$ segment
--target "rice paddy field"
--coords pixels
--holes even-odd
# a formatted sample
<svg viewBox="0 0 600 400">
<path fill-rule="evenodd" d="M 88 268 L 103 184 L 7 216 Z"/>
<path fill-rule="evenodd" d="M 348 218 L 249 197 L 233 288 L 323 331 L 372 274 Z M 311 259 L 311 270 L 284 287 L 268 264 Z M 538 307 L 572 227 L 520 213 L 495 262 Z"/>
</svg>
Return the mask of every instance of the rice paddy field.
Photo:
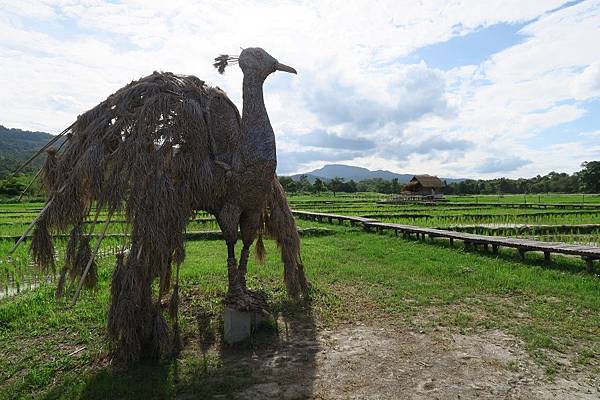
<svg viewBox="0 0 600 400">
<path fill-rule="evenodd" d="M 27 241 L 9 256 L 10 249 L 42 207 L 41 203 L 0 204 L 0 399 L 98 399 L 287 398 L 288 389 L 300 382 L 308 391 L 298 398 L 329 398 L 345 389 L 328 384 L 353 370 L 331 363 L 344 346 L 332 344 L 335 337 L 343 337 L 355 344 L 367 328 L 369 340 L 365 349 L 385 348 L 382 357 L 360 368 L 366 385 L 384 376 L 369 365 L 379 365 L 387 371 L 400 366 L 407 380 L 422 388 L 433 384 L 427 371 L 443 361 L 457 343 L 470 343 L 477 355 L 461 358 L 466 349 L 435 375 L 440 385 L 449 385 L 466 364 L 465 380 L 474 384 L 465 388 L 462 398 L 479 398 L 488 382 L 496 389 L 510 380 L 517 398 L 540 398 L 527 391 L 541 388 L 563 399 L 575 390 L 569 382 L 577 385 L 589 399 L 600 397 L 600 277 L 583 269 L 580 259 L 557 255 L 548 266 L 539 254 L 528 254 L 523 261 L 510 249 L 494 254 L 473 252 L 438 241 L 431 243 L 363 232 L 360 227 L 297 220 L 302 235 L 303 259 L 312 288 L 310 298 L 299 304 L 287 300 L 281 277 L 282 273 L 274 242 L 267 241 L 268 261 L 262 266 L 251 260 L 249 268 L 249 286 L 263 289 L 275 314 L 303 324 L 302 335 L 294 339 L 287 326 L 276 342 L 254 342 L 232 352 L 219 340 L 223 325 L 221 299 L 226 291 L 226 245 L 213 234 L 219 228 L 210 214 L 198 213 L 188 226 L 187 258 L 182 267 L 182 335 L 185 347 L 178 359 L 116 372 L 111 369 L 109 346 L 104 336 L 114 255 L 127 246 L 122 219 L 116 216 L 99 254 L 98 288 L 84 291 L 76 307 L 54 299 L 55 275 L 37 271 L 29 258 Z M 289 196 L 292 209 L 372 218 L 383 221 L 491 235 L 600 246 L 600 195 L 564 195 L 448 197 L 448 202 L 433 205 L 380 203 L 389 197 L 371 192 L 350 195 L 332 194 Z M 61 264 L 66 238 L 55 237 L 57 268 Z M 398 347 L 404 352 L 395 354 L 389 336 L 414 338 Z M 278 393 L 275 397 L 256 395 L 258 388 L 276 384 Z M 356 347 L 340 358 L 359 362 Z M 107 216 L 99 214 L 94 231 L 99 231 Z M 299 345 L 315 349 L 292 357 Z M 548 204 L 545 208 L 511 206 L 512 204 Z M 471 375 L 480 370 L 484 372 L 482 377 Z M 393 363 L 385 364 L 392 353 Z"/>
<path fill-rule="evenodd" d="M 389 222 L 426 227 L 430 227 L 496 236 L 506 236 L 547 241 L 600 246 L 600 195 L 562 195 L 558 194 L 538 195 L 511 195 L 447 196 L 447 203 L 431 204 L 394 204 L 385 202 L 389 196 L 375 193 L 360 193 L 356 194 L 330 194 L 289 196 L 289 202 L 292 209 L 371 218 L 383 222 Z M 43 203 L 18 203 L 14 204 L 0 204 L 0 295 L 53 281 L 54 276 L 45 276 L 35 269 L 28 257 L 26 245 L 20 246 L 13 255 L 8 256 L 8 252 L 17 238 L 21 235 L 43 207 Z M 127 246 L 127 239 L 124 234 L 126 228 L 123 217 L 113 217 L 102 246 L 101 256 L 110 257 Z M 188 225 L 187 230 L 189 234 L 217 232 L 219 228 L 213 216 L 205 212 L 198 212 Z M 94 223 L 95 216 L 91 216 L 86 224 L 88 229 L 98 231 L 106 221 L 108 215 L 101 213 Z M 65 233 L 55 236 L 56 260 L 61 260 L 66 242 Z M 300 228 L 316 228 L 319 224 L 303 220 L 296 220 Z M 535 204 L 548 206 L 543 208 L 528 207 Z"/>
<path fill-rule="evenodd" d="M 526 196 L 520 195 L 508 196 L 447 196 L 448 203 L 430 204 L 394 204 L 379 202 L 387 197 L 372 194 L 365 194 L 356 196 L 327 196 L 319 197 L 298 196 L 290 198 L 291 208 L 307 211 L 366 217 L 385 222 L 462 231 L 488 235 L 527 238 L 544 241 L 600 245 L 600 195 L 544 195 Z M 544 208 L 527 206 L 545 204 Z M 504 203 L 511 206 L 505 206 L 495 203 Z"/>
</svg>

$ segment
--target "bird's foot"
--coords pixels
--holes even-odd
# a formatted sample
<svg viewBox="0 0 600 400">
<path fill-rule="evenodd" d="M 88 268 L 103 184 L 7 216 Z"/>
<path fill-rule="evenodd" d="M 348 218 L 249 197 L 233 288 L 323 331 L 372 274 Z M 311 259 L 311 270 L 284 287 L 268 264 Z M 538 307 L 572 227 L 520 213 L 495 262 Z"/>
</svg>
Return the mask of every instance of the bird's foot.
<svg viewBox="0 0 600 400">
<path fill-rule="evenodd" d="M 241 311 L 251 311 L 266 310 L 266 300 L 264 296 L 259 293 L 247 289 L 238 288 L 238 289 L 229 291 L 223 302 L 228 307 Z"/>
<path fill-rule="evenodd" d="M 267 309 L 267 301 L 266 297 L 264 293 L 258 291 L 254 291 L 246 288 L 245 290 L 247 295 L 248 295 L 257 306 L 263 309 Z"/>
</svg>

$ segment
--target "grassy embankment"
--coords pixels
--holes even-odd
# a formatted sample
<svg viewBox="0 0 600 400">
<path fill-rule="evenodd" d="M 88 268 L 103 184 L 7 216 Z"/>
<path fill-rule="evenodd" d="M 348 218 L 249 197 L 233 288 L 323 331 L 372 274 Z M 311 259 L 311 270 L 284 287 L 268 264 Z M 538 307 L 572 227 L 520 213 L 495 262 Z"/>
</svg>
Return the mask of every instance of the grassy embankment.
<svg viewBox="0 0 600 400">
<path fill-rule="evenodd" d="M 268 241 L 269 259 L 264 267 L 251 261 L 249 283 L 251 287 L 264 288 L 275 311 L 301 318 L 311 314 L 319 327 L 336 325 L 348 321 L 378 322 L 384 319 L 426 333 L 433 330 L 446 329 L 467 334 L 489 329 L 500 329 L 521 338 L 530 354 L 546 368 L 549 379 L 561 372 L 561 366 L 548 356 L 548 351 L 557 351 L 572 359 L 583 368 L 598 372 L 600 361 L 600 282 L 597 276 L 562 269 L 542 267 L 539 257 L 531 256 L 526 263 L 518 262 L 511 253 L 501 253 L 497 258 L 448 248 L 441 242 L 436 245 L 364 233 L 358 229 L 326 225 L 337 232 L 335 236 L 304 238 L 303 257 L 313 288 L 311 304 L 295 305 L 287 301 L 281 280 L 281 268 L 272 242 Z M 74 309 L 53 300 L 52 286 L 0 301 L 0 399 L 19 398 L 41 398 L 90 399 L 123 398 L 160 399 L 183 393 L 226 394 L 255 383 L 247 369 L 229 363 L 216 348 L 203 355 L 199 343 L 220 335 L 220 301 L 226 288 L 225 245 L 219 241 L 188 242 L 186 260 L 182 268 L 183 293 L 181 310 L 186 348 L 176 362 L 166 361 L 156 366 L 139 366 L 128 372 L 111 373 L 104 334 L 109 296 L 108 284 L 112 266 L 108 259 L 102 263 L 98 290 L 85 292 Z M 577 270 L 579 263 L 561 258 L 561 266 Z M 203 322 L 211 319 L 209 329 Z"/>
</svg>

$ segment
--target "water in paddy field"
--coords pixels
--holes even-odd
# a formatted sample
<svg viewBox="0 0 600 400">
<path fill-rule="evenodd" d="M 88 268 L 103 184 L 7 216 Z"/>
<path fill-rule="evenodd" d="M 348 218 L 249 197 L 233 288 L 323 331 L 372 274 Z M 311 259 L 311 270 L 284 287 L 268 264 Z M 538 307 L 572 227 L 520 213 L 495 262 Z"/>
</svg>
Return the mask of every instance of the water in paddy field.
<svg viewBox="0 0 600 400">
<path fill-rule="evenodd" d="M 4 240 L 0 242 L 0 299 L 14 296 L 29 290 L 33 290 L 45 285 L 55 285 L 58 277 L 58 272 L 62 266 L 62 261 L 64 258 L 64 243 L 57 243 L 55 254 L 56 274 L 52 273 L 45 273 L 39 270 L 33 263 L 28 254 L 28 243 L 23 243 L 13 255 L 9 256 L 8 251 L 14 245 L 14 241 Z M 109 239 L 105 239 L 96 257 L 97 263 L 104 258 L 114 256 L 125 249 Z"/>
<path fill-rule="evenodd" d="M 0 299 L 13 296 L 21 293 L 26 291 L 36 289 L 41 286 L 54 283 L 56 280 L 56 276 L 50 276 L 46 277 L 42 280 L 36 279 L 34 274 L 34 276 L 21 283 L 17 283 L 16 281 L 11 282 L 7 281 L 7 284 L 1 287 L 0 288 Z"/>
</svg>

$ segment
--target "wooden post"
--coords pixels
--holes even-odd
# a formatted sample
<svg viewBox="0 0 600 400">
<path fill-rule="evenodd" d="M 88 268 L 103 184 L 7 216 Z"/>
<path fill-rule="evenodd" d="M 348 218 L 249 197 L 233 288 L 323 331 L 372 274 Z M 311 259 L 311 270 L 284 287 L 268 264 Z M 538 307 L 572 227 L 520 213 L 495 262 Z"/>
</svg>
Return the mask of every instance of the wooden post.
<svg viewBox="0 0 600 400">
<path fill-rule="evenodd" d="M 521 260 L 525 260 L 525 249 L 523 248 L 518 248 L 519 255 L 521 259 Z"/>
<path fill-rule="evenodd" d="M 449 238 L 450 242 L 450 246 L 453 247 L 454 247 L 454 240 L 453 238 Z"/>
<path fill-rule="evenodd" d="M 498 246 L 497 244 L 493 244 L 492 246 L 492 250 L 493 254 L 497 254 L 498 252 Z"/>
<path fill-rule="evenodd" d="M 594 271 L 593 263 L 593 259 L 588 257 L 582 257 L 586 262 L 587 271 L 591 273 L 595 272 Z"/>
<path fill-rule="evenodd" d="M 545 251 L 544 254 L 544 262 L 547 264 L 549 264 L 551 259 L 550 257 L 550 253 L 549 251 Z"/>
</svg>

